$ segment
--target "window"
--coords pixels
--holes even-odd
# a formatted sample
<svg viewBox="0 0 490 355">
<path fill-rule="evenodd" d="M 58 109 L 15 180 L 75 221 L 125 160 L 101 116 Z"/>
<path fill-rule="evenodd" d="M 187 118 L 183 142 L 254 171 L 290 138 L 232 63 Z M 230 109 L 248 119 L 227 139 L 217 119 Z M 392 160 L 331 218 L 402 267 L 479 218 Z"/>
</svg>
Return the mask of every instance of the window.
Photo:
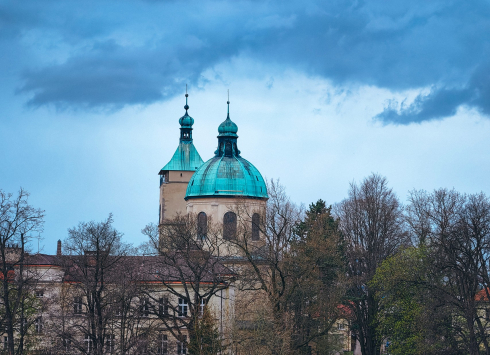
<svg viewBox="0 0 490 355">
<path fill-rule="evenodd" d="M 201 301 L 199 307 L 199 317 L 202 317 L 204 315 L 204 311 L 206 304 L 205 300 L 203 299 L 205 298 L 201 298 Z"/>
<path fill-rule="evenodd" d="M 91 353 L 93 350 L 93 342 L 90 336 L 91 335 L 86 335 L 84 340 L 85 344 L 85 348 L 87 352 L 87 353 Z"/>
<path fill-rule="evenodd" d="M 67 352 L 71 350 L 71 339 L 64 338 L 62 342 L 64 350 Z"/>
<path fill-rule="evenodd" d="M 44 290 L 36 290 L 35 293 L 36 298 L 40 298 L 44 297 Z"/>
<path fill-rule="evenodd" d="M 4 350 L 7 350 L 8 348 L 8 336 L 4 336 L 3 339 L 3 346 Z"/>
<path fill-rule="evenodd" d="M 112 334 L 110 334 L 106 336 L 106 352 L 111 353 L 113 353 L 115 349 L 115 336 Z"/>
<path fill-rule="evenodd" d="M 178 312 L 178 316 L 181 317 L 187 317 L 188 308 L 188 304 L 186 299 L 184 298 L 179 298 Z"/>
<path fill-rule="evenodd" d="M 168 338 L 167 334 L 161 334 L 159 346 L 157 350 L 157 354 L 160 355 L 168 355 Z"/>
<path fill-rule="evenodd" d="M 207 235 L 207 217 L 206 213 L 202 212 L 201 211 L 198 215 L 198 228 L 197 232 L 198 236 L 198 240 L 202 240 L 201 241 L 205 239 Z"/>
<path fill-rule="evenodd" d="M 159 298 L 159 314 L 161 317 L 168 316 L 168 298 L 166 297 L 161 297 L 163 298 Z"/>
<path fill-rule="evenodd" d="M 253 241 L 257 241 L 260 240 L 260 233 L 259 235 L 260 229 L 260 216 L 258 213 L 254 213 L 252 217 L 252 239 Z"/>
<path fill-rule="evenodd" d="M 42 317 L 37 317 L 35 321 L 35 331 L 37 334 L 41 334 L 43 331 L 43 326 Z"/>
<path fill-rule="evenodd" d="M 187 354 L 187 349 L 186 336 L 182 336 L 180 341 L 177 344 L 177 354 L 181 355 L 186 354 Z"/>
<path fill-rule="evenodd" d="M 343 322 L 340 322 L 337 324 L 338 330 L 345 330 L 345 324 Z"/>
<path fill-rule="evenodd" d="M 227 212 L 224 216 L 223 221 L 223 238 L 227 240 L 235 239 L 236 237 L 237 225 L 237 218 L 235 213 L 231 212 Z"/>
<path fill-rule="evenodd" d="M 148 298 L 144 298 L 142 299 L 141 300 L 141 314 L 143 317 L 147 317 L 149 316 L 150 308 L 150 302 Z"/>
<path fill-rule="evenodd" d="M 73 302 L 74 308 L 74 314 L 82 314 L 83 305 L 82 301 L 82 297 L 74 297 L 74 304 Z"/>
</svg>

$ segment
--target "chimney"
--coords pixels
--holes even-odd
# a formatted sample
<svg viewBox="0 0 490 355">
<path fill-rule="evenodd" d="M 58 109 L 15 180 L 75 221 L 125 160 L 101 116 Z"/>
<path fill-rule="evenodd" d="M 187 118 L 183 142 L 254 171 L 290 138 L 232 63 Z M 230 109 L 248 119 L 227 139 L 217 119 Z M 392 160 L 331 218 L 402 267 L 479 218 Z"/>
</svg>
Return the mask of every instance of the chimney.
<svg viewBox="0 0 490 355">
<path fill-rule="evenodd" d="M 61 246 L 61 240 L 58 240 L 57 245 L 57 249 L 56 256 L 58 256 L 58 257 L 62 255 Z"/>
</svg>

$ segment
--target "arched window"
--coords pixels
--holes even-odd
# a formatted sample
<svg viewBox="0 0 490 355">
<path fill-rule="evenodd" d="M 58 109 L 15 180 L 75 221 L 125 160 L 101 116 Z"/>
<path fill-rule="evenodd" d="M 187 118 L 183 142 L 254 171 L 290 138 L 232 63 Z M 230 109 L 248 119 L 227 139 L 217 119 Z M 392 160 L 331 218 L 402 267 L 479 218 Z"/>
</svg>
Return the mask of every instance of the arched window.
<svg viewBox="0 0 490 355">
<path fill-rule="evenodd" d="M 260 216 L 258 213 L 254 213 L 252 217 L 252 239 L 253 241 L 257 241 L 260 240 L 260 233 L 259 235 L 260 227 Z"/>
<path fill-rule="evenodd" d="M 229 240 L 234 239 L 236 238 L 237 224 L 237 218 L 235 213 L 231 212 L 227 212 L 224 216 L 223 221 L 223 238 Z"/>
<path fill-rule="evenodd" d="M 206 213 L 202 212 L 201 211 L 198 215 L 198 225 L 197 232 L 199 241 L 200 240 L 204 240 L 207 236 L 207 217 Z"/>
</svg>

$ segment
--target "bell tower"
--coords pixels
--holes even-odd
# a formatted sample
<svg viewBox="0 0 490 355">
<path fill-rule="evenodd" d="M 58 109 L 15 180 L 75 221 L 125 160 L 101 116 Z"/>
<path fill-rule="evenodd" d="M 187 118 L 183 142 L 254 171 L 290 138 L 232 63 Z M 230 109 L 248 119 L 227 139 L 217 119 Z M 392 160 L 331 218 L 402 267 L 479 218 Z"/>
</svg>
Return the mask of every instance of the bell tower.
<svg viewBox="0 0 490 355">
<path fill-rule="evenodd" d="M 192 133 L 194 120 L 188 113 L 189 107 L 187 89 L 186 87 L 186 103 L 184 107 L 186 113 L 179 119 L 180 129 L 180 137 L 177 149 L 169 162 L 159 171 L 160 179 L 160 197 L 159 224 L 165 223 L 164 221 L 175 217 L 177 213 L 186 214 L 186 201 L 184 200 L 188 183 L 196 170 L 203 164 L 203 162 L 193 143 Z"/>
</svg>

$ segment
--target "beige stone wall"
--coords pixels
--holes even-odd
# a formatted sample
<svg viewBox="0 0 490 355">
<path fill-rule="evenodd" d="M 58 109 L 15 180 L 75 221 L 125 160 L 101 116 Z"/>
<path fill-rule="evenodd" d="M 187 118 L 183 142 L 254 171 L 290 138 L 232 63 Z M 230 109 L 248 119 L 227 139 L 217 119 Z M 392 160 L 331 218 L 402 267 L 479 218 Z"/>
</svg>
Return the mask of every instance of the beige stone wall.
<svg viewBox="0 0 490 355">
<path fill-rule="evenodd" d="M 208 226 L 213 224 L 219 228 L 223 227 L 224 214 L 230 211 L 237 213 L 237 233 L 242 234 L 241 225 L 246 224 L 249 231 L 251 230 L 251 221 L 253 213 L 258 213 L 262 216 L 265 217 L 266 200 L 252 199 L 248 198 L 204 197 L 202 198 L 192 198 L 187 201 L 187 213 L 199 214 L 201 212 L 206 213 L 208 220 Z M 220 255 L 224 256 L 229 255 L 239 255 L 240 253 L 236 247 L 225 243 L 220 246 Z M 249 241 L 257 246 L 259 246 L 264 243 L 264 239 L 261 234 L 258 241 Z"/>
<path fill-rule="evenodd" d="M 239 211 L 239 215 L 247 216 L 251 218 L 252 214 L 256 212 L 262 215 L 265 214 L 266 200 L 246 198 L 206 197 L 201 198 L 192 198 L 187 201 L 187 213 L 192 213 L 197 214 L 204 211 L 210 219 L 211 218 L 214 223 L 222 223 L 223 221 L 224 214 L 229 211 Z"/>
<path fill-rule="evenodd" d="M 160 224 L 165 220 L 174 218 L 178 213 L 182 214 L 186 214 L 186 203 L 184 199 L 188 183 L 194 173 L 193 171 L 166 171 L 164 175 L 164 181 L 160 187 Z"/>
</svg>

